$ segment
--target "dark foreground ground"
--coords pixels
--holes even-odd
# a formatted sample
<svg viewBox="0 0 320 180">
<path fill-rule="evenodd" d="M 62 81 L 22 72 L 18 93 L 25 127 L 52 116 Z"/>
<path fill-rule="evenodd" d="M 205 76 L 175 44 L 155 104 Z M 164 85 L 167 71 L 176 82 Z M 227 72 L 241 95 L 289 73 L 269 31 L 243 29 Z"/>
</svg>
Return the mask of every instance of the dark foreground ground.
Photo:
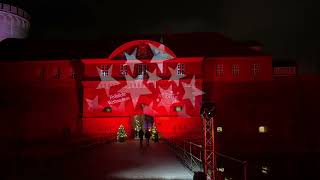
<svg viewBox="0 0 320 180">
<path fill-rule="evenodd" d="M 14 170 L 5 177 L 5 179 L 19 180 L 26 179 L 39 180 L 37 179 L 46 180 L 70 179 L 85 180 L 126 179 L 177 179 L 185 180 L 192 179 L 193 173 L 183 166 L 171 151 L 167 145 L 160 143 L 151 143 L 149 147 L 145 144 L 141 147 L 138 141 L 132 140 L 121 143 L 113 143 L 98 145 L 91 148 L 87 149 L 49 160 L 30 160 L 24 159 L 17 163 Z"/>
<path fill-rule="evenodd" d="M 38 147 L 25 149 L 18 151 L 10 150 L 3 147 L 1 149 L 0 179 L 9 180 L 45 180 L 76 179 L 78 180 L 135 179 L 139 180 L 144 179 L 156 180 L 165 179 L 170 179 L 185 180 L 192 179 L 193 173 L 183 166 L 166 144 L 160 143 L 151 143 L 149 147 L 144 144 L 141 148 L 138 141 L 132 140 L 122 143 L 110 143 L 110 141 L 94 144 L 80 149 L 78 145 L 73 148 L 55 145 L 46 146 L 42 145 Z M 281 152 L 256 155 L 252 153 L 248 154 L 231 154 L 235 157 L 248 161 L 248 180 L 283 179 L 297 180 L 304 179 L 320 179 L 320 153 L 316 152 Z M 234 180 L 242 178 L 242 167 L 233 164 L 229 170 L 225 161 L 222 162 L 225 168 L 224 176 L 230 177 Z M 269 166 L 268 174 L 261 173 L 261 166 Z"/>
</svg>

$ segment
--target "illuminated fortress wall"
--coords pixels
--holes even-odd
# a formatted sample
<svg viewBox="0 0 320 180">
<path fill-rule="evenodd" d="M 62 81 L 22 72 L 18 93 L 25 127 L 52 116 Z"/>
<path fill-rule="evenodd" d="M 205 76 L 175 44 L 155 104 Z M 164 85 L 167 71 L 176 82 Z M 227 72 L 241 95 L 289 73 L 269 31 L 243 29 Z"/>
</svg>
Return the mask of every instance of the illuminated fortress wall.
<svg viewBox="0 0 320 180">
<path fill-rule="evenodd" d="M 1 41 L 7 38 L 26 38 L 28 34 L 30 26 L 30 15 L 25 11 L 17 7 L 8 4 L 0 3 L 0 41 Z"/>
</svg>

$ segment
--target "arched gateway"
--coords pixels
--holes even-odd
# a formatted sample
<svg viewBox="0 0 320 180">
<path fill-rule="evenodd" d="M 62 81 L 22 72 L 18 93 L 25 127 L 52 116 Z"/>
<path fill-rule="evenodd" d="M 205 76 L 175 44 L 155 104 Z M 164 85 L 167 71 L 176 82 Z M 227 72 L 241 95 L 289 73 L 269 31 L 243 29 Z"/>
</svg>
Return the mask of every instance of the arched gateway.
<svg viewBox="0 0 320 180">
<path fill-rule="evenodd" d="M 150 130 L 154 124 L 154 117 L 149 115 L 143 114 L 139 115 L 134 115 L 132 118 L 132 126 L 135 138 L 138 138 L 138 133 L 141 129 L 145 131 L 146 130 Z"/>
<path fill-rule="evenodd" d="M 125 128 L 128 135 L 133 135 L 136 128 L 150 128 L 154 123 L 162 136 L 182 136 L 194 131 L 201 131 L 199 112 L 203 92 L 202 92 L 201 67 L 202 58 L 178 58 L 169 48 L 162 44 L 154 41 L 146 40 L 137 40 L 123 44 L 112 52 L 108 58 L 92 59 L 86 59 L 82 60 L 84 67 L 84 81 L 82 81 L 84 90 L 83 109 L 83 129 L 84 133 L 90 135 L 106 134 L 115 135 L 121 123 Z M 144 124 L 138 126 L 135 121 Z"/>
</svg>

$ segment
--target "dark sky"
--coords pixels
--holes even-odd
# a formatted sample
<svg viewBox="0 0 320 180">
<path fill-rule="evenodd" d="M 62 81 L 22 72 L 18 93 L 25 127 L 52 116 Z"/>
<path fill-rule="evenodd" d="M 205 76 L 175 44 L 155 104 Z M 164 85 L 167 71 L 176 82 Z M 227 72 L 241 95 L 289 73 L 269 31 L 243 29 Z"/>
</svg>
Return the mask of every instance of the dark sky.
<svg viewBox="0 0 320 180">
<path fill-rule="evenodd" d="M 275 59 L 280 59 L 292 58 L 297 59 L 301 72 L 317 72 L 320 68 L 320 47 L 319 43 L 320 37 L 319 15 L 317 6 L 314 4 L 315 0 L 196 0 L 159 0 L 157 1 L 145 0 L 46 0 L 42 1 L 36 0 L 20 1 L 18 3 L 28 10 L 32 16 L 32 21 L 31 38 L 47 39 L 97 39 L 119 33 L 185 32 L 202 31 L 212 31 L 221 32 L 230 37 L 237 40 L 255 40 L 259 41 L 265 45 L 265 50 L 273 55 Z"/>
</svg>

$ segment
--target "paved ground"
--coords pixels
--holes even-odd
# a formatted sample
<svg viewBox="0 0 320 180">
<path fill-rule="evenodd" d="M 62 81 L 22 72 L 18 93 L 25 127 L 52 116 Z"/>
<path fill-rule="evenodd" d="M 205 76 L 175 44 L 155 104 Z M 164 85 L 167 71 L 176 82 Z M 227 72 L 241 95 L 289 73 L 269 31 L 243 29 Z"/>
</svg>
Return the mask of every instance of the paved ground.
<svg viewBox="0 0 320 180">
<path fill-rule="evenodd" d="M 144 144 L 142 148 L 137 140 L 133 140 L 122 143 L 116 143 L 101 145 L 89 150 L 86 150 L 68 157 L 60 159 L 44 164 L 39 167 L 34 167 L 30 166 L 22 168 L 21 172 L 16 176 L 8 179 L 72 179 L 78 180 L 123 179 L 177 179 L 185 180 L 192 179 L 193 173 L 183 166 L 171 151 L 167 145 L 160 143 L 151 143 L 149 147 Z"/>
</svg>

